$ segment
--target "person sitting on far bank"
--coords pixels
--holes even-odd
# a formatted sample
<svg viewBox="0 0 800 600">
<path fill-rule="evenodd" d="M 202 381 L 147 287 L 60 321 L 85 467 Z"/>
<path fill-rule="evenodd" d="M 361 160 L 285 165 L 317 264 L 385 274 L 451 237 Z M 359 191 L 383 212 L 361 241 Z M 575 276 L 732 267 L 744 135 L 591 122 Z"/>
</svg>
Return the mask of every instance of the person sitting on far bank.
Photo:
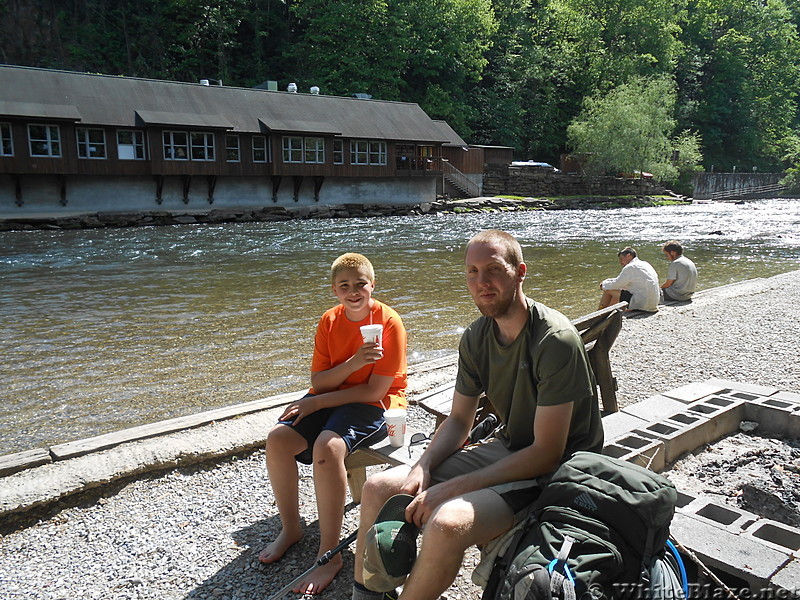
<svg viewBox="0 0 800 600">
<path fill-rule="evenodd" d="M 657 312 L 661 295 L 658 275 L 652 266 L 647 262 L 637 258 L 636 250 L 631 247 L 626 247 L 618 253 L 619 262 L 623 268 L 617 277 L 606 279 L 600 283 L 600 289 L 604 291 L 599 305 L 601 309 L 623 301 L 628 301 L 627 310 L 634 311 Z"/>
<path fill-rule="evenodd" d="M 445 592 L 457 576 L 467 547 L 489 543 L 523 520 L 546 479 L 566 457 L 578 450 L 600 451 L 604 440 L 595 382 L 581 338 L 566 316 L 525 296 L 522 286 L 528 270 L 518 241 L 506 232 L 491 229 L 475 235 L 467 244 L 465 258 L 467 288 L 482 315 L 461 335 L 457 376 L 450 414 L 440 426 L 417 462 L 411 467 L 403 465 L 370 476 L 364 486 L 355 558 L 353 600 L 385 600 L 394 595 L 396 586 L 403 585 L 400 599 L 435 600 Z M 408 494 L 402 516 L 414 529 L 423 527 L 419 554 L 412 567 L 399 575 L 371 559 L 375 544 L 383 544 L 370 531 L 385 502 L 396 494 Z M 479 398 L 485 391 L 505 428 L 491 440 L 464 447 L 478 410 Z"/>
<path fill-rule="evenodd" d="M 266 463 L 282 526 L 280 533 L 259 555 L 261 563 L 273 563 L 281 559 L 288 548 L 301 539 L 303 532 L 299 511 L 297 461 L 312 465 L 320 529 L 319 556 L 338 545 L 341 532 L 347 485 L 345 458 L 359 447 L 367 447 L 388 436 L 382 412 L 390 408 L 405 408 L 407 379 L 406 351 L 407 341 L 406 330 L 396 311 L 372 297 L 375 286 L 375 275 L 371 262 L 361 254 L 347 253 L 334 260 L 330 272 L 333 292 L 340 304 L 324 312 L 317 326 L 311 368 L 311 389 L 305 397 L 289 404 L 268 436 L 266 444 Z M 318 594 L 326 588 L 342 568 L 342 554 L 336 554 L 328 563 L 314 571 L 294 588 L 295 594 Z M 374 324 L 383 325 L 382 344 L 364 341 L 359 327 Z"/>
<path fill-rule="evenodd" d="M 697 279 L 697 271 L 695 263 L 683 255 L 683 248 L 680 242 L 673 240 L 663 243 L 662 250 L 670 263 L 668 269 L 667 279 L 661 286 L 665 300 L 684 301 L 690 300 L 696 289 Z"/>
</svg>

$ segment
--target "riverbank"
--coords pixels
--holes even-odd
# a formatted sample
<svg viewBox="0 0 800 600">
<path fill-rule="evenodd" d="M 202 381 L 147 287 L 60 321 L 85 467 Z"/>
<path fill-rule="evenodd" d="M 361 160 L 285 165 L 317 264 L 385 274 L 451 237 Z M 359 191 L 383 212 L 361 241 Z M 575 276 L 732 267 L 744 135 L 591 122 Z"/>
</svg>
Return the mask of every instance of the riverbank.
<svg viewBox="0 0 800 600">
<path fill-rule="evenodd" d="M 535 210 L 590 209 L 655 206 L 664 201 L 662 197 L 642 195 L 616 196 L 595 195 L 546 198 L 531 198 L 484 197 L 465 199 L 440 198 L 436 201 L 413 204 L 366 204 L 351 203 L 336 205 L 325 204 L 284 206 L 273 205 L 252 209 L 189 209 L 177 211 L 115 212 L 82 213 L 66 211 L 55 213 L 0 213 L 0 231 L 48 229 L 83 229 L 109 227 L 113 228 L 144 226 L 212 224 L 249 222 L 270 222 L 291 220 L 449 214 L 476 212 Z M 692 200 L 679 196 L 668 196 L 675 202 L 689 202 Z"/>
<path fill-rule="evenodd" d="M 258 564 L 256 557 L 264 542 L 274 536 L 279 526 L 261 450 L 236 450 L 232 458 L 172 469 L 216 446 L 230 452 L 232 439 L 263 436 L 275 416 L 268 411 L 256 414 L 98 452 L 94 460 L 101 468 L 126 459 L 139 472 L 112 485 L 98 486 L 94 492 L 65 501 L 57 513 L 38 515 L 38 519 L 0 538 L 0 591 L 4 597 L 35 599 L 77 598 L 161 599 L 194 598 L 249 598 L 268 595 L 303 571 L 314 558 L 316 515 L 310 470 L 301 469 L 301 511 L 310 532 L 275 569 Z M 657 315 L 627 317 L 610 357 L 619 386 L 620 405 L 625 406 L 690 382 L 716 377 L 773 387 L 800 394 L 800 342 L 794 332 L 800 313 L 800 270 L 772 277 L 757 279 L 703 291 L 691 303 L 664 307 Z M 410 377 L 412 397 L 454 378 L 454 360 L 443 359 L 433 366 L 421 367 Z M 52 464 L 4 478 L 0 487 L 5 498 L 34 479 L 57 483 Z M 479 598 L 479 590 L 468 581 L 476 556 L 471 554 L 456 583 L 447 592 L 446 598 Z M 336 600 L 349 598 L 353 554 L 345 552 L 345 570 L 322 598 Z M 357 525 L 358 507 L 347 505 L 344 528 L 351 532 Z M 161 465 L 147 465 L 148 457 L 161 455 Z M 412 408 L 413 417 L 425 426 L 426 417 Z M 169 457 L 162 455 L 168 440 L 174 445 Z M 153 467 L 163 472 L 148 473 Z"/>
</svg>

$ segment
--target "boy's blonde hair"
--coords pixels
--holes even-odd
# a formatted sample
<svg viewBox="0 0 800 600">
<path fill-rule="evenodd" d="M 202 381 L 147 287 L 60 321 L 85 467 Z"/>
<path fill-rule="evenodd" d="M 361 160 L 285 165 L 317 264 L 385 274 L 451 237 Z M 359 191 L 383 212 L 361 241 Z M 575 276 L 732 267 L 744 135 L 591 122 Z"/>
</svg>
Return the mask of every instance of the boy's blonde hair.
<svg viewBox="0 0 800 600">
<path fill-rule="evenodd" d="M 370 282 L 374 283 L 375 279 L 374 269 L 370 261 L 363 255 L 356 253 L 347 253 L 340 256 L 332 263 L 330 272 L 331 282 L 335 284 L 337 275 L 342 271 L 346 269 L 360 269 L 365 271 Z"/>
</svg>

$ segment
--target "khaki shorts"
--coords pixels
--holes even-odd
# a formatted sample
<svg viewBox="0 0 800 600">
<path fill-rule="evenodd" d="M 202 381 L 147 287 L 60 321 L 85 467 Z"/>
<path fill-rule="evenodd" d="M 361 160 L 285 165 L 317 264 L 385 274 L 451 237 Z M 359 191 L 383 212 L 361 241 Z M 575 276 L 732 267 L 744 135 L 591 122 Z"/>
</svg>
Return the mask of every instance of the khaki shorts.
<svg viewBox="0 0 800 600">
<path fill-rule="evenodd" d="M 514 454 L 497 438 L 488 441 L 466 447 L 456 452 L 446 459 L 431 472 L 432 484 L 444 482 L 457 476 L 465 474 L 493 464 L 505 457 Z M 487 488 L 498 494 L 510 507 L 514 515 L 514 524 L 518 523 L 527 516 L 530 506 L 538 497 L 548 477 L 544 476 L 533 479 L 517 481 L 501 484 Z"/>
</svg>

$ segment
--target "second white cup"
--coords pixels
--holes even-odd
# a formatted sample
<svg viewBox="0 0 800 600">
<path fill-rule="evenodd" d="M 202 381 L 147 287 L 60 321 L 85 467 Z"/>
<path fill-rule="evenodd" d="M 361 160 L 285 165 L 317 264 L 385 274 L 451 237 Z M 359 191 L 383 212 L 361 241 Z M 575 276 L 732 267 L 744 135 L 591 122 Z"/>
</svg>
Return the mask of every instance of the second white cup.
<svg viewBox="0 0 800 600">
<path fill-rule="evenodd" d="M 389 437 L 390 445 L 394 447 L 400 447 L 404 445 L 406 429 L 406 410 L 401 408 L 394 408 L 384 411 L 384 419 L 386 423 Z"/>
</svg>

